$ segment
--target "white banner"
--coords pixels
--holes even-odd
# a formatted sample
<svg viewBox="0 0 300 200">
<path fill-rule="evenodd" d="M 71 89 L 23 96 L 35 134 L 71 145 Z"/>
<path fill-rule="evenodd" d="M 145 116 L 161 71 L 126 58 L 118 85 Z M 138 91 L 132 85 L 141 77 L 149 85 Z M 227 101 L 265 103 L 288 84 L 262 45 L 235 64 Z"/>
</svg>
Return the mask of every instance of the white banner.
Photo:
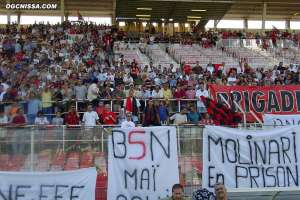
<svg viewBox="0 0 300 200">
<path fill-rule="evenodd" d="M 286 115 L 268 114 L 264 114 L 263 116 L 264 124 L 267 125 L 278 126 L 295 125 L 300 125 L 300 115 Z"/>
<path fill-rule="evenodd" d="M 111 200 L 143 200 L 150 199 L 148 200 L 160 199 L 171 195 L 171 191 L 172 185 L 179 182 L 176 131 L 175 127 L 150 127 L 148 128 L 138 128 L 129 130 L 121 129 L 114 129 L 109 139 L 108 173 L 108 199 Z"/>
<path fill-rule="evenodd" d="M 299 168 L 298 163 L 300 160 L 300 132 L 299 127 L 293 126 L 271 129 L 263 131 L 252 131 L 212 126 L 208 126 L 204 129 L 203 138 L 203 187 L 213 189 L 215 183 L 224 183 L 227 188 L 254 188 L 277 187 L 284 187 L 299 186 Z"/>
<path fill-rule="evenodd" d="M 0 172 L 0 199 L 3 200 L 15 199 L 38 200 L 52 200 L 56 199 L 63 200 L 94 200 L 95 198 L 96 177 L 97 175 L 95 168 L 87 168 L 89 169 L 84 169 L 72 171 L 54 172 Z"/>
</svg>

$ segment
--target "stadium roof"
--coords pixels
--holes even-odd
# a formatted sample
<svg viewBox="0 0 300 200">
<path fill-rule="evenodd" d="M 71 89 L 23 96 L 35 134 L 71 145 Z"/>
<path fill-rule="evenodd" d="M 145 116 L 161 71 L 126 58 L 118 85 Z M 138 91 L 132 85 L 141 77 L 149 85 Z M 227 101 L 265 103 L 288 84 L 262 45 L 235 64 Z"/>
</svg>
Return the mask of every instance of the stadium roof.
<svg viewBox="0 0 300 200">
<path fill-rule="evenodd" d="M 78 9 L 83 16 L 115 16 L 119 18 L 149 18 L 153 21 L 158 21 L 162 19 L 173 19 L 178 22 L 187 22 L 188 16 L 193 17 L 199 17 L 203 23 L 210 19 L 220 20 L 221 19 L 245 19 L 262 20 L 263 2 L 267 2 L 266 20 L 300 20 L 300 0 L 247 0 L 63 0 L 65 3 L 65 12 L 70 16 L 75 15 Z M 58 3 L 59 7 L 57 11 L 17 11 L 23 14 L 58 15 L 60 14 L 60 4 L 61 0 L 1 0 L 0 5 L 1 6 L 0 13 L 6 13 L 5 6 L 6 2 L 17 3 Z M 199 10 L 197 11 L 190 11 L 192 10 Z"/>
</svg>

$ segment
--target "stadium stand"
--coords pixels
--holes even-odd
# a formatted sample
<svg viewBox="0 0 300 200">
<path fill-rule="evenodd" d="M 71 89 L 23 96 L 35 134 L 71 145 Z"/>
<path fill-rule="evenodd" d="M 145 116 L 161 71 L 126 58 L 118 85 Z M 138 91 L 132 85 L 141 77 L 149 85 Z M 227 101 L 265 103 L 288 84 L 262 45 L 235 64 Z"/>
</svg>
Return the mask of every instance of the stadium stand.
<svg viewBox="0 0 300 200">
<path fill-rule="evenodd" d="M 53 171 L 72 170 L 96 166 L 98 171 L 96 200 L 106 200 L 107 184 L 107 136 L 113 127 L 119 127 L 126 119 L 126 113 L 130 112 L 134 116 L 133 120 L 137 126 L 145 125 L 146 116 L 150 114 L 155 118 L 148 126 L 172 125 L 176 126 L 178 137 L 179 168 L 181 184 L 192 190 L 186 193 L 190 197 L 193 190 L 201 184 L 201 174 L 203 169 L 202 156 L 202 133 L 204 125 L 223 125 L 239 128 L 257 128 L 257 123 L 263 126 L 260 120 L 250 121 L 243 110 L 231 111 L 231 107 L 211 100 L 209 85 L 226 86 L 298 86 L 300 82 L 300 33 L 288 30 L 279 30 L 275 27 L 267 31 L 234 30 L 218 29 L 205 30 L 202 24 L 191 23 L 188 31 L 174 31 L 175 24 L 169 19 L 173 31 L 168 30 L 156 31 L 154 26 L 148 25 L 141 32 L 142 21 L 136 22 L 134 31 L 131 26 L 119 27 L 82 21 L 75 22 L 67 21 L 53 25 L 42 23 L 38 23 L 22 26 L 14 22 L 0 28 L 0 171 Z M 91 105 L 97 116 L 93 119 L 92 128 L 85 126 L 88 105 Z M 215 16 L 225 16 L 223 12 L 220 7 Z M 149 111 L 149 102 L 154 102 L 153 111 Z M 101 9 L 107 5 L 101 1 Z M 123 9 L 119 0 L 118 9 Z M 124 5 L 124 10 L 130 8 Z"/>
</svg>

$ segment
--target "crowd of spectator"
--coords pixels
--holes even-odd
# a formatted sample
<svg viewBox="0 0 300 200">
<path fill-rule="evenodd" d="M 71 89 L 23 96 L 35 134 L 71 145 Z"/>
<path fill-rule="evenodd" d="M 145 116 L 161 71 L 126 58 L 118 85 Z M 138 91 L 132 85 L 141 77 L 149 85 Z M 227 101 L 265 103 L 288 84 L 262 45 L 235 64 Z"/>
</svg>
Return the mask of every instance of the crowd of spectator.
<svg viewBox="0 0 300 200">
<path fill-rule="evenodd" d="M 131 64 L 122 56 L 118 59 L 114 59 L 113 46 L 115 40 L 124 39 L 120 33 L 110 27 L 86 23 L 74 24 L 67 22 L 57 25 L 37 24 L 19 28 L 14 25 L 9 25 L 0 31 L 0 97 L 1 107 L 0 122 L 4 124 L 23 125 L 27 124 L 44 125 L 80 125 L 93 126 L 99 124 L 105 124 L 110 125 L 117 124 L 132 127 L 132 123 L 145 126 L 169 124 L 213 124 L 200 97 L 209 95 L 207 84 L 260 86 L 267 85 L 287 85 L 300 83 L 300 65 L 292 64 L 285 66 L 281 62 L 272 69 L 261 68 L 255 69 L 244 62 L 239 68 L 225 68 L 226 63 L 216 65 L 210 62 L 207 66 L 200 66 L 198 62 L 194 67 L 183 63 L 178 69 L 172 65 L 168 67 L 156 66 L 152 63 L 142 66 L 134 60 Z M 211 41 L 216 41 L 220 34 L 224 37 L 240 37 L 239 34 L 228 32 L 218 33 L 207 32 L 199 34 L 202 39 L 207 37 Z M 184 42 L 198 41 L 187 36 L 175 36 Z M 292 37 L 294 35 L 276 32 L 276 37 Z M 178 105 L 171 99 L 182 100 Z"/>
</svg>

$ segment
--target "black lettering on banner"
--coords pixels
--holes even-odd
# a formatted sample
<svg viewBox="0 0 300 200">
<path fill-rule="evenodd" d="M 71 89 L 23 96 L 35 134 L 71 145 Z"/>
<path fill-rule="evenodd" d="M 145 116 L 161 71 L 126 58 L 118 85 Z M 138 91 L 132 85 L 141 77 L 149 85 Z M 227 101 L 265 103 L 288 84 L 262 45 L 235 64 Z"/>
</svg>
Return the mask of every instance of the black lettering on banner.
<svg viewBox="0 0 300 200">
<path fill-rule="evenodd" d="M 145 181 L 147 185 L 147 188 L 149 191 L 150 187 L 150 174 L 149 169 L 144 168 L 141 173 L 140 185 L 140 189 L 142 190 L 144 189 L 143 186 L 143 182 Z M 144 176 L 145 173 L 145 178 Z"/>
<path fill-rule="evenodd" d="M 300 112 L 300 91 L 295 91 L 296 100 L 297 106 L 297 112 Z"/>
<path fill-rule="evenodd" d="M 283 156 L 282 154 L 283 159 L 283 163 L 286 164 L 286 158 L 288 159 L 289 163 L 291 163 L 291 159 L 287 152 L 289 152 L 290 148 L 290 139 L 286 137 L 282 137 L 280 138 L 281 140 L 282 148 L 282 152 Z M 284 145 L 287 144 L 287 147 Z M 285 140 L 286 142 L 286 143 L 284 142 Z"/>
<path fill-rule="evenodd" d="M 263 147 L 263 151 L 257 143 L 258 142 L 254 141 L 255 157 L 256 164 L 260 163 L 259 162 L 259 157 L 263 164 L 266 164 L 267 160 L 267 153 L 266 144 L 265 140 L 262 141 Z"/>
<path fill-rule="evenodd" d="M 75 189 L 82 189 L 85 187 L 83 186 L 72 186 L 71 189 L 70 200 L 77 199 L 79 199 L 79 196 L 77 195 L 75 195 L 75 191 L 74 193 Z"/>
<path fill-rule="evenodd" d="M 170 159 L 170 131 L 168 128 L 167 135 L 167 147 L 164 147 L 164 146 L 157 136 L 151 131 L 150 132 L 150 141 L 151 157 L 152 161 L 154 161 L 154 156 L 153 147 L 154 139 L 156 140 L 159 145 L 162 149 L 168 159 Z M 156 150 L 157 152 L 157 149 Z"/>
<path fill-rule="evenodd" d="M 212 179 L 215 177 L 211 175 L 211 170 L 215 168 L 214 166 L 208 166 L 208 186 L 209 188 L 213 188 L 215 183 L 212 183 L 211 180 Z"/>
<path fill-rule="evenodd" d="M 289 166 L 286 167 L 287 175 L 288 186 L 291 186 L 290 175 L 293 181 L 295 186 L 299 186 L 299 178 L 298 171 L 298 167 L 299 166 L 295 165 L 295 173 L 296 173 L 294 177 L 292 171 Z"/>
<path fill-rule="evenodd" d="M 293 110 L 294 105 L 294 101 L 293 94 L 289 91 L 280 91 L 281 96 L 282 110 L 284 112 L 292 112 Z"/>
<path fill-rule="evenodd" d="M 56 185 L 55 190 L 55 198 L 54 196 L 55 200 L 60 199 L 62 199 L 64 197 L 58 194 L 60 194 L 59 189 L 60 188 L 68 188 L 68 185 Z"/>
<path fill-rule="evenodd" d="M 153 177 L 153 190 L 155 193 L 156 189 L 156 169 L 154 165 L 152 165 L 153 171 L 152 175 Z"/>
<path fill-rule="evenodd" d="M 243 179 L 248 177 L 248 172 L 247 168 L 239 165 L 236 165 L 235 168 L 235 180 L 236 184 L 235 188 L 239 188 L 239 179 L 241 178 Z M 242 170 L 245 170 L 243 171 L 247 173 L 243 173 L 242 174 Z"/>
<path fill-rule="evenodd" d="M 268 94 L 269 94 L 268 97 L 268 103 L 267 112 L 273 112 L 273 110 L 276 112 L 280 112 L 280 109 L 277 97 L 275 92 L 273 91 L 269 91 Z"/>
<path fill-rule="evenodd" d="M 297 159 L 298 161 L 297 156 L 296 143 L 296 132 L 292 132 L 293 136 L 293 145 L 294 149 L 293 147 L 294 151 L 294 155 L 295 161 L 297 164 Z"/>
<path fill-rule="evenodd" d="M 237 151 L 238 153 L 238 163 L 241 164 L 247 164 L 247 165 L 251 163 L 249 162 L 242 162 L 241 153 L 241 151 L 239 139 L 237 139 L 237 143 L 238 147 Z M 253 164 L 252 162 L 251 164 Z"/>
<path fill-rule="evenodd" d="M 40 191 L 39 200 L 42 200 L 44 198 L 48 198 L 48 196 L 43 194 L 43 188 L 47 188 L 54 187 L 54 185 L 40 185 Z"/>
<path fill-rule="evenodd" d="M 260 167 L 249 167 L 249 175 L 251 184 L 251 188 L 255 187 L 253 185 L 253 181 L 256 185 L 256 187 L 259 187 L 258 182 L 257 184 L 256 178 L 259 178 L 260 177 L 259 168 Z"/>
<path fill-rule="evenodd" d="M 284 167 L 280 166 L 278 166 L 276 171 L 277 181 L 278 185 L 276 186 L 281 187 L 286 187 L 286 178 L 285 171 Z M 280 185 L 281 180 L 283 180 L 283 185 Z M 283 171 L 280 173 L 279 169 L 280 169 Z M 280 176 L 281 175 L 281 178 Z"/>
<path fill-rule="evenodd" d="M 251 160 L 251 164 L 253 164 L 253 160 L 252 149 L 251 141 L 252 137 L 253 136 L 249 135 L 247 137 L 249 149 L 250 156 Z"/>
<path fill-rule="evenodd" d="M 244 108 L 246 113 L 248 113 L 250 110 L 250 105 L 249 96 L 249 92 L 248 91 L 244 91 L 243 93 L 244 97 Z"/>
<path fill-rule="evenodd" d="M 153 171 L 152 175 L 153 181 L 153 190 L 155 193 L 156 189 L 156 175 L 155 177 L 156 173 L 156 169 L 154 165 L 152 165 Z M 159 167 L 159 165 L 156 166 Z"/>
<path fill-rule="evenodd" d="M 124 132 L 120 130 L 113 130 L 112 133 L 112 144 L 113 148 L 114 158 L 124 159 L 126 156 L 127 152 L 127 148 L 125 143 L 126 141 L 126 136 L 125 132 Z M 121 134 L 123 139 L 122 142 L 119 142 L 115 143 L 115 135 L 117 134 Z M 121 151 L 119 146 L 123 146 L 124 152 L 123 150 L 123 154 L 119 155 L 116 154 L 116 149 L 120 150 Z M 118 145 L 118 148 L 115 146 Z"/>
<path fill-rule="evenodd" d="M 125 195 L 121 194 L 119 194 L 116 199 L 117 200 L 127 200 L 127 197 Z"/>
<path fill-rule="evenodd" d="M 280 152 L 279 143 L 275 140 L 273 139 L 269 141 L 269 164 L 271 164 L 272 157 L 273 153 L 276 157 L 277 155 L 277 163 L 276 161 L 273 163 L 281 164 L 280 159 Z M 275 144 L 276 147 L 275 148 L 271 148 L 275 146 L 271 144 Z"/>
<path fill-rule="evenodd" d="M 216 94 L 217 100 L 217 102 L 220 103 L 227 103 L 223 101 L 223 98 L 227 101 L 228 102 L 229 101 L 229 97 L 227 93 L 225 92 L 219 92 Z M 223 97 L 222 99 L 221 96 Z"/>
<path fill-rule="evenodd" d="M 265 168 L 263 167 L 261 167 L 262 171 L 263 187 L 266 187 L 265 172 Z"/>
<path fill-rule="evenodd" d="M 266 176 L 268 177 L 272 177 L 274 181 L 274 184 L 272 185 L 267 185 L 266 183 L 266 187 L 276 187 L 277 184 L 275 175 L 269 173 L 270 170 L 273 170 L 274 172 L 274 168 L 273 167 L 270 167 L 266 168 Z"/>
<path fill-rule="evenodd" d="M 133 200 L 144 200 L 142 198 L 137 196 L 134 196 L 130 199 Z"/>
<path fill-rule="evenodd" d="M 274 126 L 279 126 L 277 125 L 282 126 L 283 126 L 283 123 L 281 119 L 274 119 Z M 280 123 L 278 125 L 276 121 L 279 121 Z"/>
<path fill-rule="evenodd" d="M 125 189 L 129 188 L 128 187 L 128 183 L 127 176 L 132 177 L 130 178 L 134 178 L 135 188 L 134 186 L 135 190 L 137 190 L 137 186 L 138 182 L 137 177 L 137 169 L 135 169 L 132 173 L 131 175 L 125 168 L 124 173 L 125 185 Z"/>
<path fill-rule="evenodd" d="M 237 150 L 236 152 L 237 148 L 236 150 L 237 146 L 235 140 L 231 139 L 226 139 L 225 144 L 226 153 L 227 159 L 230 163 L 236 163 L 237 161 Z M 230 149 L 229 147 L 229 143 L 232 143 L 233 144 Z M 233 159 L 232 161 L 229 155 L 233 155 Z"/>
<path fill-rule="evenodd" d="M 225 185 L 225 179 L 224 175 L 225 174 L 217 173 L 216 179 L 216 183 L 220 183 L 224 185 Z"/>
<path fill-rule="evenodd" d="M 236 102 L 239 106 L 242 99 L 242 96 L 240 92 L 236 91 L 235 91 L 231 93 L 232 103 L 232 108 L 234 112 L 238 112 L 239 111 L 235 103 L 233 102 Z"/>
<path fill-rule="evenodd" d="M 19 193 L 19 190 L 22 189 L 29 189 L 32 187 L 29 185 L 20 185 L 16 186 L 15 196 L 15 200 L 18 200 L 20 196 L 21 197 L 25 197 L 25 194 L 23 193 Z"/>
<path fill-rule="evenodd" d="M 10 185 L 9 188 L 9 192 L 6 197 L 5 195 L 4 195 L 1 189 L 0 191 L 0 195 L 3 199 L 4 200 L 11 200 L 13 198 L 12 195 L 12 190 L 13 188 L 12 187 L 14 186 Z"/>
<path fill-rule="evenodd" d="M 264 99 L 260 99 L 258 98 L 264 95 L 264 93 L 260 91 L 255 91 L 254 93 L 253 91 L 252 98 L 252 102 L 253 108 L 255 111 L 256 112 L 260 113 L 264 111 L 265 109 L 265 101 Z"/>
<path fill-rule="evenodd" d="M 213 141 L 215 145 L 218 145 L 220 142 L 220 146 L 222 154 L 222 161 L 224 164 L 224 156 L 223 143 L 222 138 L 218 138 L 217 140 L 214 140 L 214 138 L 210 136 L 208 136 L 208 160 L 211 161 L 211 152 L 210 154 L 211 150 L 211 141 Z"/>
</svg>

